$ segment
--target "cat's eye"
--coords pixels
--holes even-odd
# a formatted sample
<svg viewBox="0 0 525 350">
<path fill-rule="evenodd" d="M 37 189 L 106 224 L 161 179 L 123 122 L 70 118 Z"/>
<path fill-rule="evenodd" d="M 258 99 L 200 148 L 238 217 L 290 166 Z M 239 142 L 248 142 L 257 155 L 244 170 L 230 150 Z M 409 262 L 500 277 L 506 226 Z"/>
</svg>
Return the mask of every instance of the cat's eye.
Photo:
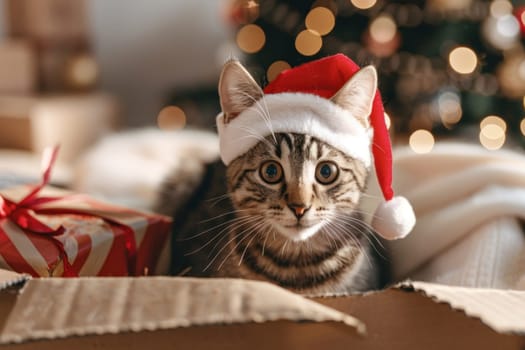
<svg viewBox="0 0 525 350">
<path fill-rule="evenodd" d="M 268 161 L 264 163 L 263 163 L 261 167 L 260 168 L 260 177 L 266 182 L 270 184 L 274 184 L 278 182 L 282 179 L 283 173 L 283 171 L 281 166 L 278 162 L 274 161 Z"/>
<path fill-rule="evenodd" d="M 333 183 L 337 178 L 339 173 L 339 169 L 335 163 L 329 161 L 325 161 L 319 163 L 316 168 L 315 174 L 316 180 L 320 183 L 325 185 Z"/>
</svg>

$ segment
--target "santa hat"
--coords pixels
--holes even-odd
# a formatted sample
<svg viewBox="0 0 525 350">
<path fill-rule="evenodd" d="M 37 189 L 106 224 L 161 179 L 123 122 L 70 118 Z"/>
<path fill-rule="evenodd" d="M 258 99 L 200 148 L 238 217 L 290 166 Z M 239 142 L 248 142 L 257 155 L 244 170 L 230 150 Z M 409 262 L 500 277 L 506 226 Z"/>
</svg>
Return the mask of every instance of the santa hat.
<svg viewBox="0 0 525 350">
<path fill-rule="evenodd" d="M 226 122 L 223 114 L 218 115 L 217 122 L 221 147 L 221 159 L 227 164 L 254 146 L 258 141 L 257 137 L 246 137 L 249 133 L 267 137 L 273 132 L 292 132 L 312 135 L 357 159 L 361 160 L 366 166 L 371 166 L 370 147 L 373 155 L 377 179 L 385 200 L 378 206 L 372 222 L 373 228 L 385 239 L 397 239 L 406 236 L 412 229 L 415 224 L 415 216 L 411 206 L 406 198 L 394 195 L 392 188 L 392 154 L 389 134 L 385 124 L 384 110 L 379 91 L 376 90 L 369 119 L 371 131 L 344 109 L 329 100 L 345 85 L 354 74 L 360 70 L 359 66 L 343 54 L 337 54 L 301 65 L 283 72 L 265 88 L 261 103 L 246 110 L 230 121 Z M 261 118 L 261 105 L 271 120 Z"/>
</svg>

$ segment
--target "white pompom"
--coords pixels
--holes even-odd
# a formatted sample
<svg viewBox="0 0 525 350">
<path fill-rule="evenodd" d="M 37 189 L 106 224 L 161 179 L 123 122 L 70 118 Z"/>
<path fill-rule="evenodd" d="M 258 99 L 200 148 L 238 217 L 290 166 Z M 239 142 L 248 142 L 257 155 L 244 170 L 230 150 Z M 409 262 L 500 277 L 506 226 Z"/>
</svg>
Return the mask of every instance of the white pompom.
<svg viewBox="0 0 525 350">
<path fill-rule="evenodd" d="M 414 212 L 409 202 L 405 197 L 397 196 L 388 201 L 381 203 L 376 210 L 372 224 L 372 226 L 380 236 L 388 240 L 393 240 L 402 238 L 409 234 L 413 228 L 416 221 Z"/>
</svg>

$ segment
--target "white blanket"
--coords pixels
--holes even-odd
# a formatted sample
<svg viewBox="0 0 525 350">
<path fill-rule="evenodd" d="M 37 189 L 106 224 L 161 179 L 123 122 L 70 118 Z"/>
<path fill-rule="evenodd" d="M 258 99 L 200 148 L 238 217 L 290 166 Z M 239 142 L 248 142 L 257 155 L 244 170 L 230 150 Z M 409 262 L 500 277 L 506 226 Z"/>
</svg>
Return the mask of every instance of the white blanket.
<svg viewBox="0 0 525 350">
<path fill-rule="evenodd" d="M 525 289 L 525 238 L 518 220 L 525 218 L 525 158 L 524 154 L 508 151 L 489 151 L 477 146 L 457 143 L 442 143 L 436 145 L 431 153 L 420 155 L 407 148 L 397 149 L 394 155 L 394 187 L 397 193 L 405 196 L 412 202 L 417 218 L 415 229 L 406 239 L 387 243 L 392 255 L 393 271 L 396 279 L 408 277 L 448 284 L 483 287 Z"/>
</svg>

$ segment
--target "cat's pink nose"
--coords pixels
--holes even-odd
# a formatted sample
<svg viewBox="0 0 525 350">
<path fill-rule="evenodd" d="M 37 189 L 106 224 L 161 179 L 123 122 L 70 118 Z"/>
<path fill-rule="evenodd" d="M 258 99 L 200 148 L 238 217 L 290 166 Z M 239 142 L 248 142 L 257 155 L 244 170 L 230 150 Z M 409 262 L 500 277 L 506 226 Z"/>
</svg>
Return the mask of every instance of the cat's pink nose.
<svg viewBox="0 0 525 350">
<path fill-rule="evenodd" d="M 309 210 L 311 208 L 306 206 L 302 204 L 288 204 L 288 206 L 292 211 L 297 218 L 298 219 L 300 219 L 303 215 L 304 217 L 305 212 Z"/>
</svg>

